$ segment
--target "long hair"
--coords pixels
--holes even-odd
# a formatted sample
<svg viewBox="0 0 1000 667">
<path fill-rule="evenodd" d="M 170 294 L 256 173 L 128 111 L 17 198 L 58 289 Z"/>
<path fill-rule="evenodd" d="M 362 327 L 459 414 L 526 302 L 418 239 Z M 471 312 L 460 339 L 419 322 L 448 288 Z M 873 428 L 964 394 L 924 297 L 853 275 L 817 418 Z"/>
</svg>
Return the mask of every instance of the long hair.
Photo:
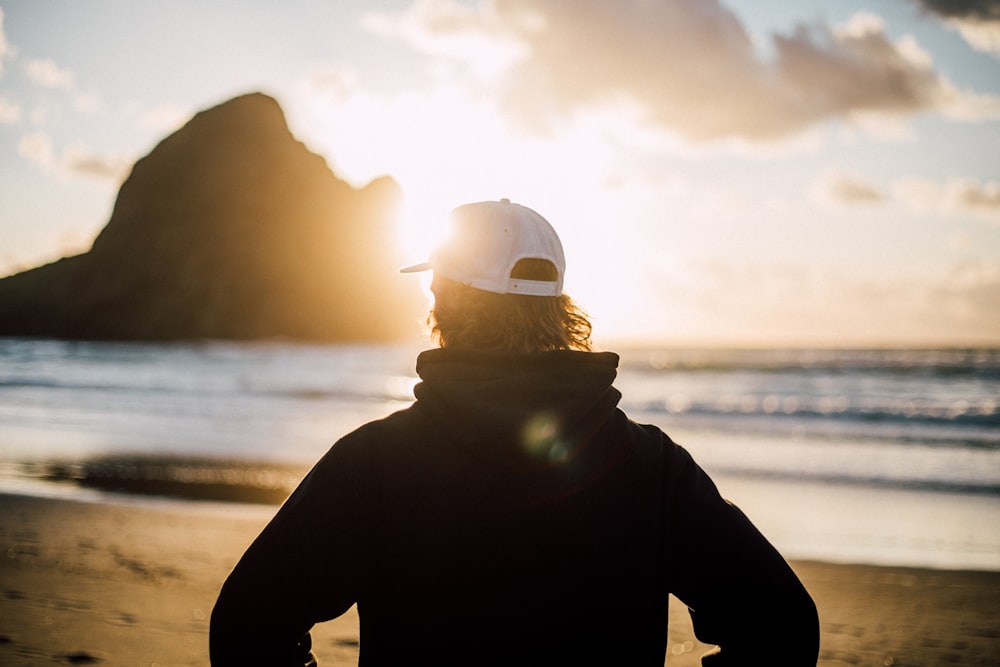
<svg viewBox="0 0 1000 667">
<path fill-rule="evenodd" d="M 566 295 L 546 297 L 512 294 L 499 294 L 469 287 L 435 274 L 433 288 L 435 303 L 427 318 L 432 340 L 442 347 L 521 352 L 538 352 L 556 350 L 592 351 L 592 326 L 586 314 Z M 520 261 L 511 272 L 511 277 L 529 280 L 556 280 L 555 268 L 549 261 L 526 259 Z"/>
</svg>

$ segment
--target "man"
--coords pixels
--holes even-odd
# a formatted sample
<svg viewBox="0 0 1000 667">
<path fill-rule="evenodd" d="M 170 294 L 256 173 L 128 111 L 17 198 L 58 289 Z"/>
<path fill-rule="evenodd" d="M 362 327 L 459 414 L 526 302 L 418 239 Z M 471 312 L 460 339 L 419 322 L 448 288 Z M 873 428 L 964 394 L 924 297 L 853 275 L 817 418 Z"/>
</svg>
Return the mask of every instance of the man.
<svg viewBox="0 0 1000 667">
<path fill-rule="evenodd" d="M 814 603 L 784 560 L 738 509 L 721 498 L 712 481 L 682 448 L 654 426 L 634 424 L 617 406 L 621 394 L 613 387 L 618 358 L 613 352 L 591 352 L 589 321 L 562 290 L 565 264 L 560 240 L 548 222 L 532 210 L 505 200 L 464 205 L 454 211 L 452 237 L 425 263 L 403 271 L 432 270 L 435 300 L 429 320 L 439 347 L 418 356 L 414 405 L 366 425 L 339 440 L 316 465 L 245 554 L 224 585 L 211 618 L 212 664 L 311 665 L 309 630 L 313 624 L 336 617 L 357 603 L 361 621 L 360 665 L 432 664 L 437 665 L 663 665 L 667 641 L 668 593 L 689 605 L 698 639 L 721 647 L 704 663 L 730 665 L 815 665 L 818 651 L 818 622 Z"/>
</svg>

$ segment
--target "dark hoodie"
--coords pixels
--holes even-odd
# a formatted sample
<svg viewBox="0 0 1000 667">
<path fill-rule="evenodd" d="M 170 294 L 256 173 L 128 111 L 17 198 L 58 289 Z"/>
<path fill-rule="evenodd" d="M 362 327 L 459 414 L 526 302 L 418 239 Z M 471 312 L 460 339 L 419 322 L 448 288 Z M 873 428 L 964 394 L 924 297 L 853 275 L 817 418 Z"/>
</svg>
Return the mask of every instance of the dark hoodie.
<svg viewBox="0 0 1000 667">
<path fill-rule="evenodd" d="M 361 621 L 360 665 L 433 664 L 440 665 L 539 664 L 663 665 L 666 649 L 669 592 L 690 606 L 698 639 L 721 647 L 712 664 L 815 665 L 818 651 L 818 623 L 814 603 L 783 559 L 738 509 L 721 498 L 712 482 L 683 449 L 654 426 L 634 424 L 616 407 L 621 395 L 612 385 L 619 357 L 611 353 L 555 352 L 522 355 L 438 348 L 419 355 L 416 402 L 409 408 L 363 426 L 337 442 L 316 465 L 245 554 L 224 585 L 211 618 L 212 665 L 309 665 L 311 625 L 337 617 L 357 602 Z M 775 633 L 781 634 L 782 656 L 761 645 Z"/>
</svg>

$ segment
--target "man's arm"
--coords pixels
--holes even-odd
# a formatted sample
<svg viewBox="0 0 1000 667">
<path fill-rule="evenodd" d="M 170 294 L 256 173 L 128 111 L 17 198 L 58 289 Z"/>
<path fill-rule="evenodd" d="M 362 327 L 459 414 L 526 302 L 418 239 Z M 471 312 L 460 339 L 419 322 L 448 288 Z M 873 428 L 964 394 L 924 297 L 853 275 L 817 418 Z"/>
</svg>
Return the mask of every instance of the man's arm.
<svg viewBox="0 0 1000 667">
<path fill-rule="evenodd" d="M 354 485 L 337 472 L 336 445 L 308 475 L 247 550 L 224 584 L 212 613 L 210 629 L 210 658 L 213 666 L 260 664 L 302 667 L 316 664 L 311 652 L 310 630 L 313 624 L 333 618 L 345 612 L 356 600 L 356 584 L 359 578 L 357 521 L 354 515 Z"/>
<path fill-rule="evenodd" d="M 704 665 L 750 665 L 759 664 L 799 666 L 816 664 L 819 645 L 819 623 L 815 604 L 785 560 L 739 509 L 721 497 L 713 482 L 682 448 L 678 448 L 673 479 L 673 531 L 668 537 L 668 552 L 671 558 L 671 591 L 690 608 L 696 636 L 703 642 L 718 645 L 721 650 L 704 658 Z M 781 651 L 764 656 L 761 652 L 765 637 L 781 636 Z"/>
</svg>

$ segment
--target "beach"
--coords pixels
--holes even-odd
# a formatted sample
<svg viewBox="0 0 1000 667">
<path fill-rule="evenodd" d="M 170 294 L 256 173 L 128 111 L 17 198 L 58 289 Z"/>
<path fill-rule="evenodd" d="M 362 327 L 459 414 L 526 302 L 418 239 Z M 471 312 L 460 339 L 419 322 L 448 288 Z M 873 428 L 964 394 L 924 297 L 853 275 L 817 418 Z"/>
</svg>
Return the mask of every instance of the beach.
<svg viewBox="0 0 1000 667">
<path fill-rule="evenodd" d="M 0 494 L 0 542 L 4 564 L 0 570 L 0 664 L 12 666 L 50 664 L 166 665 L 206 665 L 210 613 L 219 588 L 240 555 L 275 510 L 270 506 L 118 500 L 98 502 Z M 817 602 L 821 623 L 820 665 L 1000 665 L 1000 572 L 955 571 L 794 561 L 792 565 Z M 354 611 L 313 629 L 314 646 L 321 665 L 357 665 L 359 646 L 358 617 Z M 685 608 L 672 598 L 667 665 L 697 665 L 699 656 L 710 648 L 695 641 Z M 760 637 L 761 665 L 782 651 L 782 628 L 774 627 L 772 635 Z"/>
<path fill-rule="evenodd" d="M 413 402 L 413 347 L 394 345 L 334 346 L 268 343 L 126 344 L 7 339 L 0 346 L 0 664 L 207 665 L 209 616 L 219 590 L 230 570 L 291 488 L 340 435 Z M 738 505 L 790 561 L 817 603 L 822 625 L 820 665 L 1000 665 L 1000 404 L 1000 349 L 977 350 L 637 350 L 623 355 L 617 380 L 628 416 L 663 428 L 706 469 L 725 497 Z M 356 612 L 314 628 L 314 647 L 322 665 L 356 665 L 360 646 Z M 707 647 L 695 641 L 685 607 L 672 599 L 667 665 L 696 665 Z M 760 664 L 773 663 L 786 638 L 779 626 L 760 638 Z M 428 638 L 428 645 L 412 647 L 422 659 L 439 638 Z"/>
</svg>

